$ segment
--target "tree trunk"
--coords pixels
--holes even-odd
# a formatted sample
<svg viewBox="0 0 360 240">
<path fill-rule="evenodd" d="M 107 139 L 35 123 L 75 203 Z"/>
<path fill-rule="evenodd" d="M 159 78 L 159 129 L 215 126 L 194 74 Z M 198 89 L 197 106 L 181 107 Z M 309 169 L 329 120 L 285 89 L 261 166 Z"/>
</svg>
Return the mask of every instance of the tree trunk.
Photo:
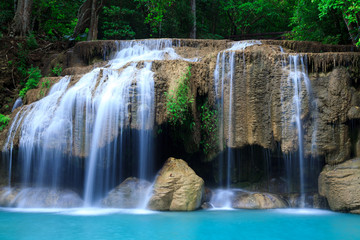
<svg viewBox="0 0 360 240">
<path fill-rule="evenodd" d="M 33 0 L 18 0 L 15 15 L 11 25 L 11 30 L 10 35 L 13 36 L 24 36 L 30 31 L 31 13 L 32 8 Z"/>
<path fill-rule="evenodd" d="M 356 24 L 352 23 L 351 24 L 347 18 L 346 19 L 346 14 L 347 13 L 343 12 L 343 18 L 347 27 L 350 37 L 352 41 L 353 45 L 357 45 L 356 44 L 358 41 L 358 39 L 356 35 L 358 34 L 358 29 L 356 25 Z"/>
<path fill-rule="evenodd" d="M 191 10 L 193 17 L 193 24 L 190 34 L 190 38 L 195 39 L 196 39 L 196 29 L 197 31 L 196 26 L 196 0 L 191 0 Z"/>
<path fill-rule="evenodd" d="M 75 38 L 80 34 L 84 32 L 86 28 L 89 28 L 88 36 L 87 39 L 88 41 L 97 39 L 98 29 L 98 21 L 100 12 L 103 6 L 103 0 L 86 0 L 80 7 L 78 13 L 78 22 L 76 26 L 75 27 L 72 37 Z"/>
<path fill-rule="evenodd" d="M 98 29 L 98 14 L 96 14 L 97 10 L 97 0 L 92 0 L 91 12 L 90 25 L 87 39 L 88 41 L 92 40 L 96 40 L 97 39 Z"/>
</svg>

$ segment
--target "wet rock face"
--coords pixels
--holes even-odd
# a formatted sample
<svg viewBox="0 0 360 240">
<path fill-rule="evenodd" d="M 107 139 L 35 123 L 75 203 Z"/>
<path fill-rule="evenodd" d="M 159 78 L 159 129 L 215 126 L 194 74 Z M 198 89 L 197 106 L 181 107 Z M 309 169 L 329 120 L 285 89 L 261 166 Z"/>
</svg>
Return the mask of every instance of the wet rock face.
<svg viewBox="0 0 360 240">
<path fill-rule="evenodd" d="M 151 183 L 145 180 L 141 180 L 133 177 L 128 178 L 118 186 L 109 192 L 107 196 L 103 199 L 102 204 L 104 207 L 117 208 L 133 208 L 144 207 L 140 205 L 146 200 Z"/>
<path fill-rule="evenodd" d="M 0 206 L 7 207 L 37 208 L 39 207 L 44 208 L 68 208 L 79 207 L 83 206 L 83 202 L 79 195 L 69 190 L 56 190 L 45 188 L 2 188 L 0 191 Z"/>
<path fill-rule="evenodd" d="M 327 201 L 325 197 L 321 196 L 317 193 L 307 193 L 306 192 L 304 196 L 302 196 L 298 193 L 293 193 L 289 194 L 284 194 L 283 193 L 282 198 L 286 200 L 290 208 L 301 208 L 303 207 L 308 208 L 325 209 L 329 209 L 329 207 Z"/>
<path fill-rule="evenodd" d="M 288 205 L 286 201 L 285 201 L 279 196 L 275 194 L 265 193 L 261 193 L 241 192 L 237 192 L 233 198 L 232 203 L 232 207 L 234 208 L 245 209 L 265 209 L 284 208 L 288 207 Z"/>
<path fill-rule="evenodd" d="M 319 177 L 319 193 L 327 198 L 329 205 L 332 210 L 349 212 L 358 213 L 360 212 L 360 158 L 356 158 L 337 165 L 333 166 L 328 165 L 324 168 Z"/>
<path fill-rule="evenodd" d="M 196 175 L 196 173 L 190 168 L 186 162 L 180 159 L 170 158 L 166 162 L 156 178 L 153 190 L 153 194 L 148 204 L 148 208 L 153 210 L 168 211 L 166 210 L 175 211 L 191 211 L 199 208 L 200 207 L 204 192 L 204 183 L 203 179 Z"/>
<path fill-rule="evenodd" d="M 226 76 L 224 83 L 223 125 L 225 142 L 228 147 L 239 148 L 249 145 L 258 145 L 268 149 L 274 149 L 280 143 L 282 153 L 289 153 L 299 151 L 298 130 L 296 126 L 295 115 L 296 110 L 294 100 L 295 86 L 290 76 L 301 72 L 306 73 L 309 67 L 308 84 L 302 79 L 298 87 L 298 93 L 301 104 L 300 116 L 302 129 L 304 152 L 304 156 L 324 156 L 327 163 L 331 164 L 340 163 L 349 158 L 351 153 L 351 144 L 348 121 L 354 119 L 360 119 L 360 108 L 359 93 L 352 85 L 351 71 L 345 67 L 347 60 L 349 65 L 354 64 L 354 68 L 359 68 L 358 64 L 352 62 L 359 58 L 358 53 L 346 59 L 330 53 L 305 55 L 300 53 L 297 58 L 298 69 L 294 72 L 295 66 L 294 62 L 290 63 L 295 55 L 287 50 L 283 54 L 278 47 L 269 45 L 250 46 L 243 51 L 236 51 L 233 64 L 234 68 L 233 76 L 232 103 L 231 121 L 229 117 L 229 110 L 230 80 Z M 231 129 L 231 137 L 226 129 Z M 309 58 L 312 65 L 308 64 Z M 232 127 L 227 125 L 232 122 Z M 323 60 L 324 66 L 320 65 Z M 332 65 L 328 62 L 334 61 Z M 226 62 L 229 57 L 225 57 Z"/>
</svg>

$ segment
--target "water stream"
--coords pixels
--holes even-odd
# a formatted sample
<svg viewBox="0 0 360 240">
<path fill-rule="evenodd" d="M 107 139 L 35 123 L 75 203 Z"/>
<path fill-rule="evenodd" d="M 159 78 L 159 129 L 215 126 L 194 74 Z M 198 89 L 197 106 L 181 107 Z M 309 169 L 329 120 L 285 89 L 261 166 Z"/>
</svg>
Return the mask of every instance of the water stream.
<svg viewBox="0 0 360 240">
<path fill-rule="evenodd" d="M 11 177 L 13 157 L 17 155 L 17 163 L 20 168 L 22 188 L 48 188 L 56 190 L 65 185 L 75 188 L 84 188 L 84 200 L 86 206 L 94 205 L 104 193 L 115 186 L 122 177 L 121 169 L 125 167 L 129 153 L 133 153 L 131 161 L 137 162 L 133 175 L 143 179 L 149 179 L 153 174 L 153 151 L 154 101 L 154 82 L 152 69 L 152 61 L 167 59 L 180 59 L 173 47 L 173 41 L 168 39 L 157 40 L 125 41 L 117 42 L 118 50 L 112 60 L 104 67 L 94 69 L 80 78 L 77 82 L 66 76 L 53 86 L 47 96 L 40 100 L 24 107 L 19 111 L 11 125 L 7 141 L 3 150 L 9 166 L 9 186 L 11 186 Z M 19 135 L 19 148 L 17 153 L 13 152 L 14 142 Z M 85 175 L 78 174 L 83 167 L 85 171 Z M 190 61 L 195 59 L 184 59 Z"/>
</svg>

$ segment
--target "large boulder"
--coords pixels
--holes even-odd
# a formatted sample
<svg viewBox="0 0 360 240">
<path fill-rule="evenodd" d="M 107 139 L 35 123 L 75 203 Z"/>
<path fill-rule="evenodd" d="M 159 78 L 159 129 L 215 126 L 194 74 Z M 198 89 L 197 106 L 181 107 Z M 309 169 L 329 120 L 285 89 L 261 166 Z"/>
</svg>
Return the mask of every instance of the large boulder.
<svg viewBox="0 0 360 240">
<path fill-rule="evenodd" d="M 284 208 L 288 207 L 287 203 L 279 196 L 275 194 L 265 193 L 240 192 L 237 192 L 234 197 L 232 201 L 232 207 L 234 208 L 247 209 L 265 209 Z"/>
<path fill-rule="evenodd" d="M 46 188 L 4 188 L 0 190 L 0 206 L 7 207 L 37 208 L 68 208 L 79 207 L 83 206 L 83 202 L 78 194 L 70 190 L 62 190 Z"/>
<path fill-rule="evenodd" d="M 134 177 L 128 178 L 115 188 L 109 192 L 107 196 L 102 200 L 102 205 L 106 207 L 117 208 L 134 208 L 143 207 L 140 205 L 144 204 L 148 194 L 148 190 L 151 188 L 151 183 L 145 180 L 141 180 Z"/>
<path fill-rule="evenodd" d="M 204 189 L 204 182 L 202 178 L 196 175 L 196 173 L 190 168 L 186 162 L 180 159 L 168 158 L 163 167 L 160 171 L 156 179 L 153 190 L 153 194 L 148 204 L 148 209 L 166 211 L 168 210 L 173 211 L 191 211 L 199 208 L 203 197 Z"/>
<path fill-rule="evenodd" d="M 356 213 L 360 213 L 360 158 L 356 158 L 334 166 L 326 165 L 321 173 L 319 177 L 319 194 L 327 198 L 329 205 L 332 210 L 339 211 L 343 211 Z"/>
</svg>

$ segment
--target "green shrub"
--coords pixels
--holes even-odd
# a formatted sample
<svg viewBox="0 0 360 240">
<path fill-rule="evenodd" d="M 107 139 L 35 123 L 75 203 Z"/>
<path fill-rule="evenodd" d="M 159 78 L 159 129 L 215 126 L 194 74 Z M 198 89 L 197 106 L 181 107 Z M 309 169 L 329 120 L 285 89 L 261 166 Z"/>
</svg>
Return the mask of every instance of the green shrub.
<svg viewBox="0 0 360 240">
<path fill-rule="evenodd" d="M 22 43 L 18 43 L 17 60 L 17 61 L 15 65 L 17 69 L 17 70 L 20 74 L 20 76 L 24 79 L 26 79 L 27 75 L 27 70 L 28 62 L 27 64 L 28 56 L 28 50 Z M 25 84 L 24 80 L 23 79 L 20 83 L 23 87 Z"/>
<path fill-rule="evenodd" d="M 54 76 L 60 76 L 62 72 L 62 66 L 61 68 L 60 64 L 56 64 L 56 66 L 51 70 Z"/>
<path fill-rule="evenodd" d="M 216 149 L 218 142 L 218 117 L 217 110 L 213 109 L 209 106 L 207 102 L 206 102 L 200 107 L 200 111 L 201 131 L 201 139 L 200 143 L 205 154 L 209 154 L 212 150 Z"/>
<path fill-rule="evenodd" d="M 51 84 L 50 80 L 47 78 L 45 78 L 43 82 L 41 84 L 40 93 L 40 97 L 43 97 L 45 94 L 47 89 L 49 89 Z"/>
<path fill-rule="evenodd" d="M 167 100 L 167 112 L 169 119 L 169 123 L 174 126 L 178 125 L 182 125 L 186 123 L 190 123 L 189 127 L 192 128 L 194 124 L 191 119 L 190 107 L 194 100 L 193 96 L 189 96 L 190 89 L 189 84 L 189 79 L 191 76 L 191 67 L 189 66 L 186 73 L 182 75 L 178 82 L 178 87 L 176 91 L 172 91 L 171 94 L 165 93 Z"/>
<path fill-rule="evenodd" d="M 25 84 L 25 87 L 20 90 L 19 96 L 23 98 L 26 94 L 28 90 L 35 88 L 36 88 L 42 76 L 41 73 L 40 69 L 37 66 L 36 68 L 32 67 L 31 68 L 27 70 L 27 80 Z"/>
<path fill-rule="evenodd" d="M 38 44 L 34 35 L 34 34 L 31 33 L 27 38 L 26 44 L 27 48 L 32 50 L 38 48 Z"/>
<path fill-rule="evenodd" d="M 2 131 L 8 124 L 10 120 L 10 117 L 2 114 L 0 114 L 0 131 Z"/>
</svg>

